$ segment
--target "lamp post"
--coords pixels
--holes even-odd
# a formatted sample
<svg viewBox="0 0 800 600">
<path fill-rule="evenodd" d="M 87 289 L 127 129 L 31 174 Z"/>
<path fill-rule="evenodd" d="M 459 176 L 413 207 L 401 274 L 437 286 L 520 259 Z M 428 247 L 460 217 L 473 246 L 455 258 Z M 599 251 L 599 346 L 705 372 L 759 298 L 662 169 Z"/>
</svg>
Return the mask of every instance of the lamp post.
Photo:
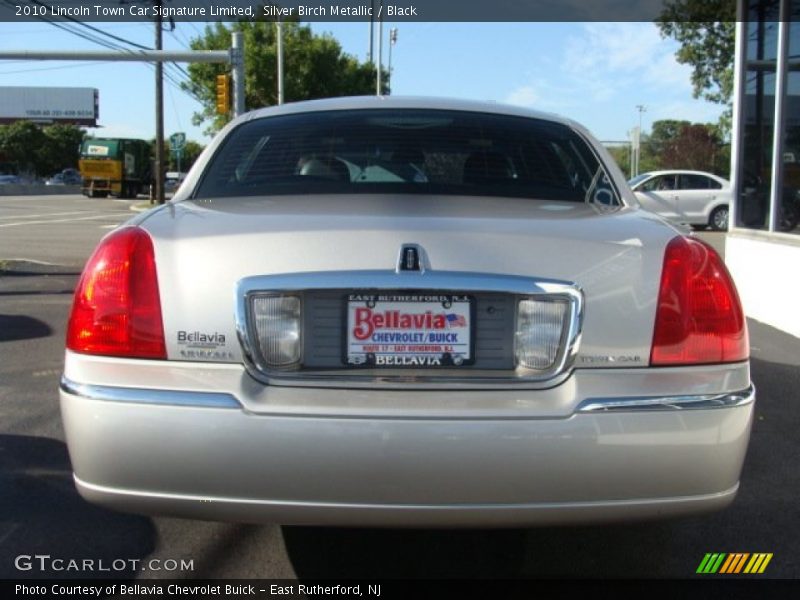
<svg viewBox="0 0 800 600">
<path fill-rule="evenodd" d="M 391 28 L 389 34 L 389 46 L 388 67 L 388 71 L 389 83 L 391 86 L 392 68 L 392 50 L 393 46 L 397 43 L 398 33 L 398 28 Z"/>
<path fill-rule="evenodd" d="M 378 32 L 377 56 L 376 81 L 376 95 L 382 95 L 382 56 L 383 34 L 382 0 L 380 0 Z"/>
<path fill-rule="evenodd" d="M 635 171 L 634 176 L 638 175 L 640 167 L 641 145 L 642 119 L 642 113 L 647 111 L 647 107 L 644 105 L 636 105 L 636 109 L 638 110 L 639 114 L 639 121 L 637 133 L 636 154 L 635 167 Z"/>
<path fill-rule="evenodd" d="M 276 30 L 277 70 L 277 104 L 280 105 L 284 103 L 284 65 L 283 42 L 283 24 L 281 19 L 279 16 L 276 22 L 277 32 Z"/>
</svg>

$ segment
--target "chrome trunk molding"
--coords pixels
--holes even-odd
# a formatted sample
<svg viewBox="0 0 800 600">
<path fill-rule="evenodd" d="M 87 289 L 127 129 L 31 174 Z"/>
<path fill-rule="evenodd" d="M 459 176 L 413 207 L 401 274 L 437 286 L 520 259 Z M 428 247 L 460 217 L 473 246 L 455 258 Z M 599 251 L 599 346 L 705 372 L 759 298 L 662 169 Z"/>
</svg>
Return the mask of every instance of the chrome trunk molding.
<svg viewBox="0 0 800 600">
<path fill-rule="evenodd" d="M 116 402 L 209 408 L 225 408 L 242 409 L 241 405 L 233 395 L 227 393 L 134 388 L 76 383 L 63 375 L 60 384 L 60 388 L 63 392 L 86 399 Z"/>
<path fill-rule="evenodd" d="M 702 410 L 725 408 L 730 408 L 748 405 L 755 401 L 755 387 L 751 384 L 747 389 L 736 392 L 706 395 L 692 395 L 657 397 L 605 398 L 591 398 L 584 401 L 577 407 L 576 413 L 623 412 Z"/>
<path fill-rule="evenodd" d="M 382 271 L 378 270 L 313 272 L 249 277 L 239 281 L 236 288 L 235 313 L 237 333 L 243 352 L 245 367 L 252 377 L 264 384 L 297 387 L 395 389 L 544 389 L 558 385 L 570 376 L 580 341 L 585 297 L 578 286 L 570 282 L 517 276 L 451 271 L 426 271 Z M 522 369 L 497 375 L 483 371 L 472 375 L 467 372 L 455 374 L 451 371 L 387 370 L 376 374 L 375 370 L 358 374 L 346 369 L 330 372 L 270 369 L 261 358 L 250 314 L 251 298 L 260 295 L 295 293 L 301 294 L 309 290 L 388 290 L 406 290 L 471 293 L 504 293 L 523 298 L 560 298 L 568 300 L 569 312 L 563 345 L 554 367 L 544 374 Z"/>
</svg>

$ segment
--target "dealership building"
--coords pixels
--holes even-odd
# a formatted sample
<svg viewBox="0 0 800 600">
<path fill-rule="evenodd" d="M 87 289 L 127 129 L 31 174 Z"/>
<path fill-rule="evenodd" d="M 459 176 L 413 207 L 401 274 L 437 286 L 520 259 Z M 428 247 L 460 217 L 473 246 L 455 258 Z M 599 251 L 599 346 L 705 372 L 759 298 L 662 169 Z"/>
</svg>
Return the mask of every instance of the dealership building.
<svg viewBox="0 0 800 600">
<path fill-rule="evenodd" d="M 735 279 L 748 316 L 800 337 L 800 278 L 796 274 L 800 261 L 800 227 L 784 217 L 788 212 L 800 210 L 800 0 L 738 0 L 734 88 L 731 177 L 736 200 L 731 208 L 730 228 L 726 240 L 726 261 Z"/>
</svg>

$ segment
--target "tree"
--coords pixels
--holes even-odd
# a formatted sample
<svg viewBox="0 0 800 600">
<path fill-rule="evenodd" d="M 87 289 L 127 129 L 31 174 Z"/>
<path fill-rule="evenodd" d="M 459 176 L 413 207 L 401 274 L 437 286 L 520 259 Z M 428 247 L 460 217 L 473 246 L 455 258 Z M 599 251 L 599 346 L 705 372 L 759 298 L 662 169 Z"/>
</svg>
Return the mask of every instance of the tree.
<svg viewBox="0 0 800 600">
<path fill-rule="evenodd" d="M 181 152 L 180 169 L 178 169 L 178 165 L 176 157 L 172 152 L 168 153 L 169 159 L 168 170 L 186 172 L 191 168 L 197 158 L 204 149 L 204 146 L 194 141 L 187 140 Z"/>
<path fill-rule="evenodd" d="M 0 147 L 10 162 L 15 163 L 20 171 L 38 173 L 38 150 L 45 145 L 45 137 L 39 126 L 28 121 L 18 121 L 7 126 L 0 128 Z"/>
<path fill-rule="evenodd" d="M 376 72 L 373 64 L 362 64 L 354 57 L 344 53 L 338 41 L 330 35 L 315 35 L 308 26 L 288 21 L 283 23 L 284 69 L 284 94 L 286 102 L 310 99 L 374 93 Z M 244 61 L 245 73 L 245 109 L 249 110 L 277 104 L 277 56 L 275 23 L 270 21 L 248 21 L 231 24 L 232 30 L 243 32 L 245 51 Z M 189 66 L 190 81 L 182 85 L 203 104 L 203 111 L 192 116 L 194 125 L 209 122 L 208 133 L 213 133 L 230 119 L 227 115 L 217 115 L 215 107 L 215 76 L 227 72 L 227 65 L 196 63 Z M 213 26 L 207 25 L 203 36 L 192 40 L 192 50 L 218 50 L 230 47 L 231 29 L 220 22 Z M 385 82 L 388 74 L 382 73 Z"/>
<path fill-rule="evenodd" d="M 665 169 L 690 169 L 714 172 L 724 177 L 729 177 L 730 157 L 729 145 L 722 143 L 723 135 L 718 125 L 691 123 L 686 120 L 668 120 L 654 121 L 650 135 L 643 136 L 642 148 L 641 171 Z"/>
<path fill-rule="evenodd" d="M 85 132 L 75 125 L 59 124 L 45 126 L 42 130 L 47 142 L 39 154 L 39 164 L 40 174 L 46 174 L 56 172 L 68 167 L 77 167 L 80 151 L 80 146 L 85 137 Z"/>
<path fill-rule="evenodd" d="M 662 168 L 678 168 L 705 171 L 715 171 L 715 161 L 720 144 L 717 134 L 713 127 L 702 124 L 687 124 L 682 126 L 677 136 L 665 144 L 661 156 Z"/>
<path fill-rule="evenodd" d="M 695 98 L 701 97 L 711 102 L 728 105 L 728 109 L 721 119 L 721 125 L 726 132 L 730 128 L 731 100 L 733 89 L 733 65 L 735 49 L 735 35 L 736 3 L 731 0 L 671 0 L 657 22 L 663 37 L 671 37 L 682 45 L 675 55 L 679 63 L 690 65 L 693 69 L 692 80 Z"/>
<path fill-rule="evenodd" d="M 652 129 L 650 134 L 647 139 L 648 149 L 649 153 L 659 158 L 659 166 L 663 166 L 662 156 L 667 149 L 681 134 L 682 130 L 690 125 L 690 121 L 680 120 L 666 119 L 653 122 Z"/>
<path fill-rule="evenodd" d="M 166 160 L 165 164 L 164 171 L 174 171 L 187 172 L 205 147 L 195 141 L 187 140 L 182 150 L 180 165 L 180 169 L 178 169 L 177 159 L 172 150 L 169 142 L 165 141 L 163 148 L 163 154 Z M 149 140 L 151 159 L 155 156 L 156 141 L 154 137 Z"/>
<path fill-rule="evenodd" d="M 725 104 L 730 102 L 733 86 L 733 61 L 735 49 L 735 37 L 736 3 L 730 0 L 672 0 L 667 6 L 657 22 L 663 37 L 672 37 L 682 45 L 676 55 L 678 62 L 693 66 L 692 80 L 695 97 L 702 97 L 712 102 Z"/>
<path fill-rule="evenodd" d="M 0 126 L 0 152 L 8 162 L 14 163 L 21 172 L 26 172 L 41 176 L 49 175 L 66 167 L 76 167 L 79 155 L 79 148 L 85 134 L 79 127 L 72 125 L 56 124 L 43 127 L 28 121 L 18 121 L 7 126 Z"/>
</svg>

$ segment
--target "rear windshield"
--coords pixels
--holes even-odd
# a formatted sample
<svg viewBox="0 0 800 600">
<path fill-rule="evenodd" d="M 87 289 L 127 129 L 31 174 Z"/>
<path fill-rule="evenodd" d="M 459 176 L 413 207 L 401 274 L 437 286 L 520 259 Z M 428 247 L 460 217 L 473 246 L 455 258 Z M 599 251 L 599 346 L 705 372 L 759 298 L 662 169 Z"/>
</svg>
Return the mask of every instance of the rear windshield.
<svg viewBox="0 0 800 600">
<path fill-rule="evenodd" d="M 246 122 L 232 131 L 212 159 L 195 195 L 201 197 L 303 194 L 412 193 L 518 197 L 600 203 L 608 205 L 621 204 L 606 171 L 584 140 L 567 126 L 543 120 L 479 113 L 432 110 L 386 110 L 318 112 L 271 117 Z"/>
</svg>

